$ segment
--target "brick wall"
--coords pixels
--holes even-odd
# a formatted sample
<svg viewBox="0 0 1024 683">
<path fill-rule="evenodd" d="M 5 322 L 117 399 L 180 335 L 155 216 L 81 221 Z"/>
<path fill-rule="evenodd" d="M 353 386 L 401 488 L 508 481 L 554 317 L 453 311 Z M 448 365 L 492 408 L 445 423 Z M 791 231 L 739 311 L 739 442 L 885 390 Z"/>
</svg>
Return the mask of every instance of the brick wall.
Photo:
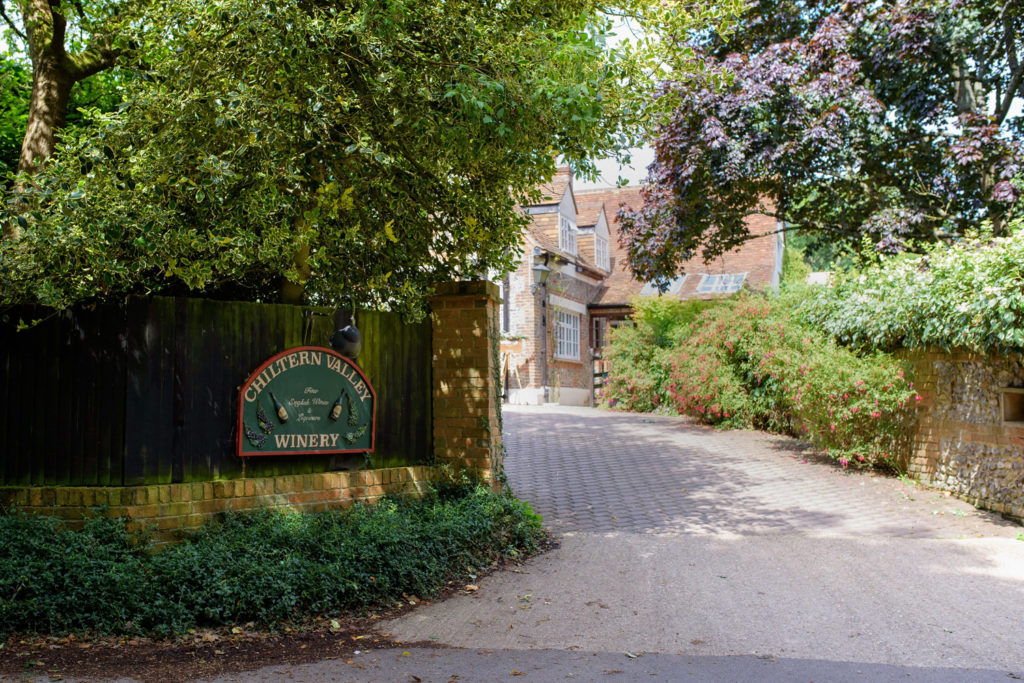
<svg viewBox="0 0 1024 683">
<path fill-rule="evenodd" d="M 499 353 L 499 287 L 493 283 L 479 281 L 446 284 L 439 288 L 438 295 L 431 300 L 433 325 L 434 451 L 437 462 L 475 470 L 486 480 L 497 486 L 502 463 L 500 358 Z"/>
<path fill-rule="evenodd" d="M 265 507 L 283 508 L 295 511 L 314 512 L 350 505 L 356 501 L 373 502 L 387 494 L 422 490 L 423 485 L 436 475 L 435 468 L 424 466 L 405 467 L 351 472 L 337 472 L 242 479 L 212 482 L 115 487 L 29 487 L 0 489 L 0 502 L 7 507 L 15 506 L 26 512 L 54 515 L 67 519 L 74 526 L 91 513 L 90 508 L 105 506 L 112 517 L 127 516 L 135 520 L 135 525 L 153 525 L 160 540 L 173 540 L 175 532 L 197 529 L 210 517 L 229 510 L 247 510 Z"/>
<path fill-rule="evenodd" d="M 533 278 L 531 258 L 522 258 L 515 271 L 509 275 L 510 291 L 506 293 L 506 304 L 511 307 L 511 328 L 506 335 L 523 338 L 502 344 L 501 353 L 509 353 L 510 369 L 519 372 L 511 372 L 510 388 L 515 389 L 541 388 L 541 380 L 539 366 L 536 361 L 540 352 L 540 331 L 539 296 L 532 292 Z"/>
<path fill-rule="evenodd" d="M 985 355 L 930 350 L 926 352 L 908 352 L 905 359 L 912 365 L 915 385 L 922 398 L 919 405 L 919 422 L 909 469 L 910 474 L 933 486 L 949 491 L 977 506 L 1024 519 L 1024 423 L 1004 423 L 1000 399 L 1001 389 L 1008 387 L 1024 387 L 1024 365 L 1020 356 Z"/>
<path fill-rule="evenodd" d="M 298 511 L 319 511 L 349 505 L 356 501 L 372 502 L 387 494 L 422 490 L 426 483 L 440 474 L 436 466 L 409 466 L 383 469 L 246 478 L 243 467 L 241 478 L 210 482 L 131 486 L 53 486 L 0 488 L 0 506 L 16 506 L 28 512 L 54 514 L 79 523 L 97 506 L 106 506 L 112 516 L 129 516 L 139 525 L 154 525 L 162 542 L 173 540 L 179 531 L 198 528 L 207 519 L 225 511 L 277 507 Z M 433 443 L 435 463 L 473 469 L 494 487 L 499 487 L 503 453 L 500 410 L 498 286 L 485 281 L 444 284 L 431 300 L 432 318 Z M 377 424 L 378 430 L 403 429 L 403 424 Z"/>
</svg>

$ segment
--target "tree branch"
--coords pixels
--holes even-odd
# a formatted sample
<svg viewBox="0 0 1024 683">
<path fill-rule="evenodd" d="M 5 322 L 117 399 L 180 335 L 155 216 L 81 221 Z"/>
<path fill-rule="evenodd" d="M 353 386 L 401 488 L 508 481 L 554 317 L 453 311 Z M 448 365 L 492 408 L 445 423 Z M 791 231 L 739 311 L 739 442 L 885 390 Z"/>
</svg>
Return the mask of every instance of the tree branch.
<svg viewBox="0 0 1024 683">
<path fill-rule="evenodd" d="M 0 0 L 0 16 L 11 29 L 18 36 L 28 44 L 28 38 L 26 34 L 22 32 L 9 16 L 6 11 L 5 3 Z"/>
<path fill-rule="evenodd" d="M 47 0 L 31 0 L 22 3 L 22 18 L 30 57 L 35 64 L 53 47 L 55 29 L 54 25 L 55 15 Z"/>
<path fill-rule="evenodd" d="M 1006 7 L 1002 12 L 1003 24 L 1003 34 L 1008 64 L 1011 70 L 1011 76 L 1007 84 L 1005 95 L 998 104 L 995 114 L 998 124 L 1002 124 L 1010 109 L 1024 78 L 1024 66 L 1018 60 L 1015 47 L 1016 32 L 1014 31 L 1010 21 L 1006 16 Z"/>
<path fill-rule="evenodd" d="M 76 55 L 68 55 L 65 61 L 65 66 L 72 79 L 77 82 L 106 69 L 113 67 L 116 62 L 119 52 L 111 48 L 106 40 L 96 45 L 91 45 Z"/>
</svg>

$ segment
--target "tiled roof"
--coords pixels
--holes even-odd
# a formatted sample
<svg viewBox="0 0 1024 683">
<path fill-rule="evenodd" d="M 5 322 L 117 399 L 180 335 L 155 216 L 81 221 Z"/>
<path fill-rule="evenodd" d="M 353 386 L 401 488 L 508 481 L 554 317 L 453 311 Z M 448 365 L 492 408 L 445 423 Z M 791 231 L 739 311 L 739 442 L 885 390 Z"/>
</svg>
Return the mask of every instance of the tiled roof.
<svg viewBox="0 0 1024 683">
<path fill-rule="evenodd" d="M 575 191 L 577 206 L 577 225 L 580 227 L 590 227 L 596 225 L 602 207 L 606 201 L 599 195 L 586 194 L 591 191 L 584 190 L 582 191 Z"/>
<path fill-rule="evenodd" d="M 555 175 L 549 183 L 538 186 L 543 198 L 538 205 L 549 204 L 556 204 L 560 202 L 567 189 L 571 188 L 572 182 L 572 172 L 569 166 L 558 167 Z"/>
<path fill-rule="evenodd" d="M 576 192 L 579 205 L 604 207 L 609 226 L 609 252 L 611 273 L 605 280 L 603 290 L 593 303 L 602 304 L 621 303 L 627 305 L 632 297 L 639 292 L 643 284 L 634 280 L 627 266 L 626 252 L 618 243 L 618 223 L 617 214 L 621 205 L 639 209 L 642 205 L 639 187 L 626 187 L 624 188 L 584 190 Z"/>
</svg>

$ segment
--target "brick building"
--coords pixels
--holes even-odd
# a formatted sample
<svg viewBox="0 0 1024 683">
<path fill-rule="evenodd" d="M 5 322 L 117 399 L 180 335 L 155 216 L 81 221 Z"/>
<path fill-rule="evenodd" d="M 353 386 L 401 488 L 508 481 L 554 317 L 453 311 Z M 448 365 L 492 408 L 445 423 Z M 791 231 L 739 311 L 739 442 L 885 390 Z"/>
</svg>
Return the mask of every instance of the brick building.
<svg viewBox="0 0 1024 683">
<path fill-rule="evenodd" d="M 501 281 L 502 371 L 508 400 L 513 403 L 591 405 L 593 397 L 593 373 L 609 328 L 629 319 L 633 296 L 659 295 L 655 285 L 635 280 L 628 268 L 625 250 L 619 246 L 617 212 L 622 205 L 638 209 L 642 201 L 639 187 L 575 191 L 571 171 L 563 167 L 542 190 L 542 202 L 522 208 L 532 219 L 523 236 L 523 257 L 515 269 Z M 761 290 L 777 287 L 781 270 L 782 241 L 773 218 L 756 214 L 748 219 L 752 234 L 761 235 L 711 263 L 696 261 L 685 264 L 686 274 L 672 281 L 665 295 L 681 298 L 710 298 L 738 291 L 742 287 Z M 547 273 L 544 283 L 536 282 L 536 269 Z"/>
</svg>

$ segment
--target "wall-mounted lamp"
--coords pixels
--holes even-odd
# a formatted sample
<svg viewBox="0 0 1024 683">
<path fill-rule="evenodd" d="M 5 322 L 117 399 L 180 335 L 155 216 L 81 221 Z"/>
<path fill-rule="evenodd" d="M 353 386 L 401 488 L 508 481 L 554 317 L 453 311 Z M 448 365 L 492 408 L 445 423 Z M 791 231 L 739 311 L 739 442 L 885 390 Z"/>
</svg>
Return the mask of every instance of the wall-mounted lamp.
<svg viewBox="0 0 1024 683">
<path fill-rule="evenodd" d="M 539 288 L 545 286 L 551 271 L 547 264 L 548 264 L 550 253 L 541 250 L 539 247 L 534 249 L 534 258 L 543 257 L 543 262 L 535 262 L 533 269 L 534 280 L 533 291 L 535 295 Z"/>
</svg>

